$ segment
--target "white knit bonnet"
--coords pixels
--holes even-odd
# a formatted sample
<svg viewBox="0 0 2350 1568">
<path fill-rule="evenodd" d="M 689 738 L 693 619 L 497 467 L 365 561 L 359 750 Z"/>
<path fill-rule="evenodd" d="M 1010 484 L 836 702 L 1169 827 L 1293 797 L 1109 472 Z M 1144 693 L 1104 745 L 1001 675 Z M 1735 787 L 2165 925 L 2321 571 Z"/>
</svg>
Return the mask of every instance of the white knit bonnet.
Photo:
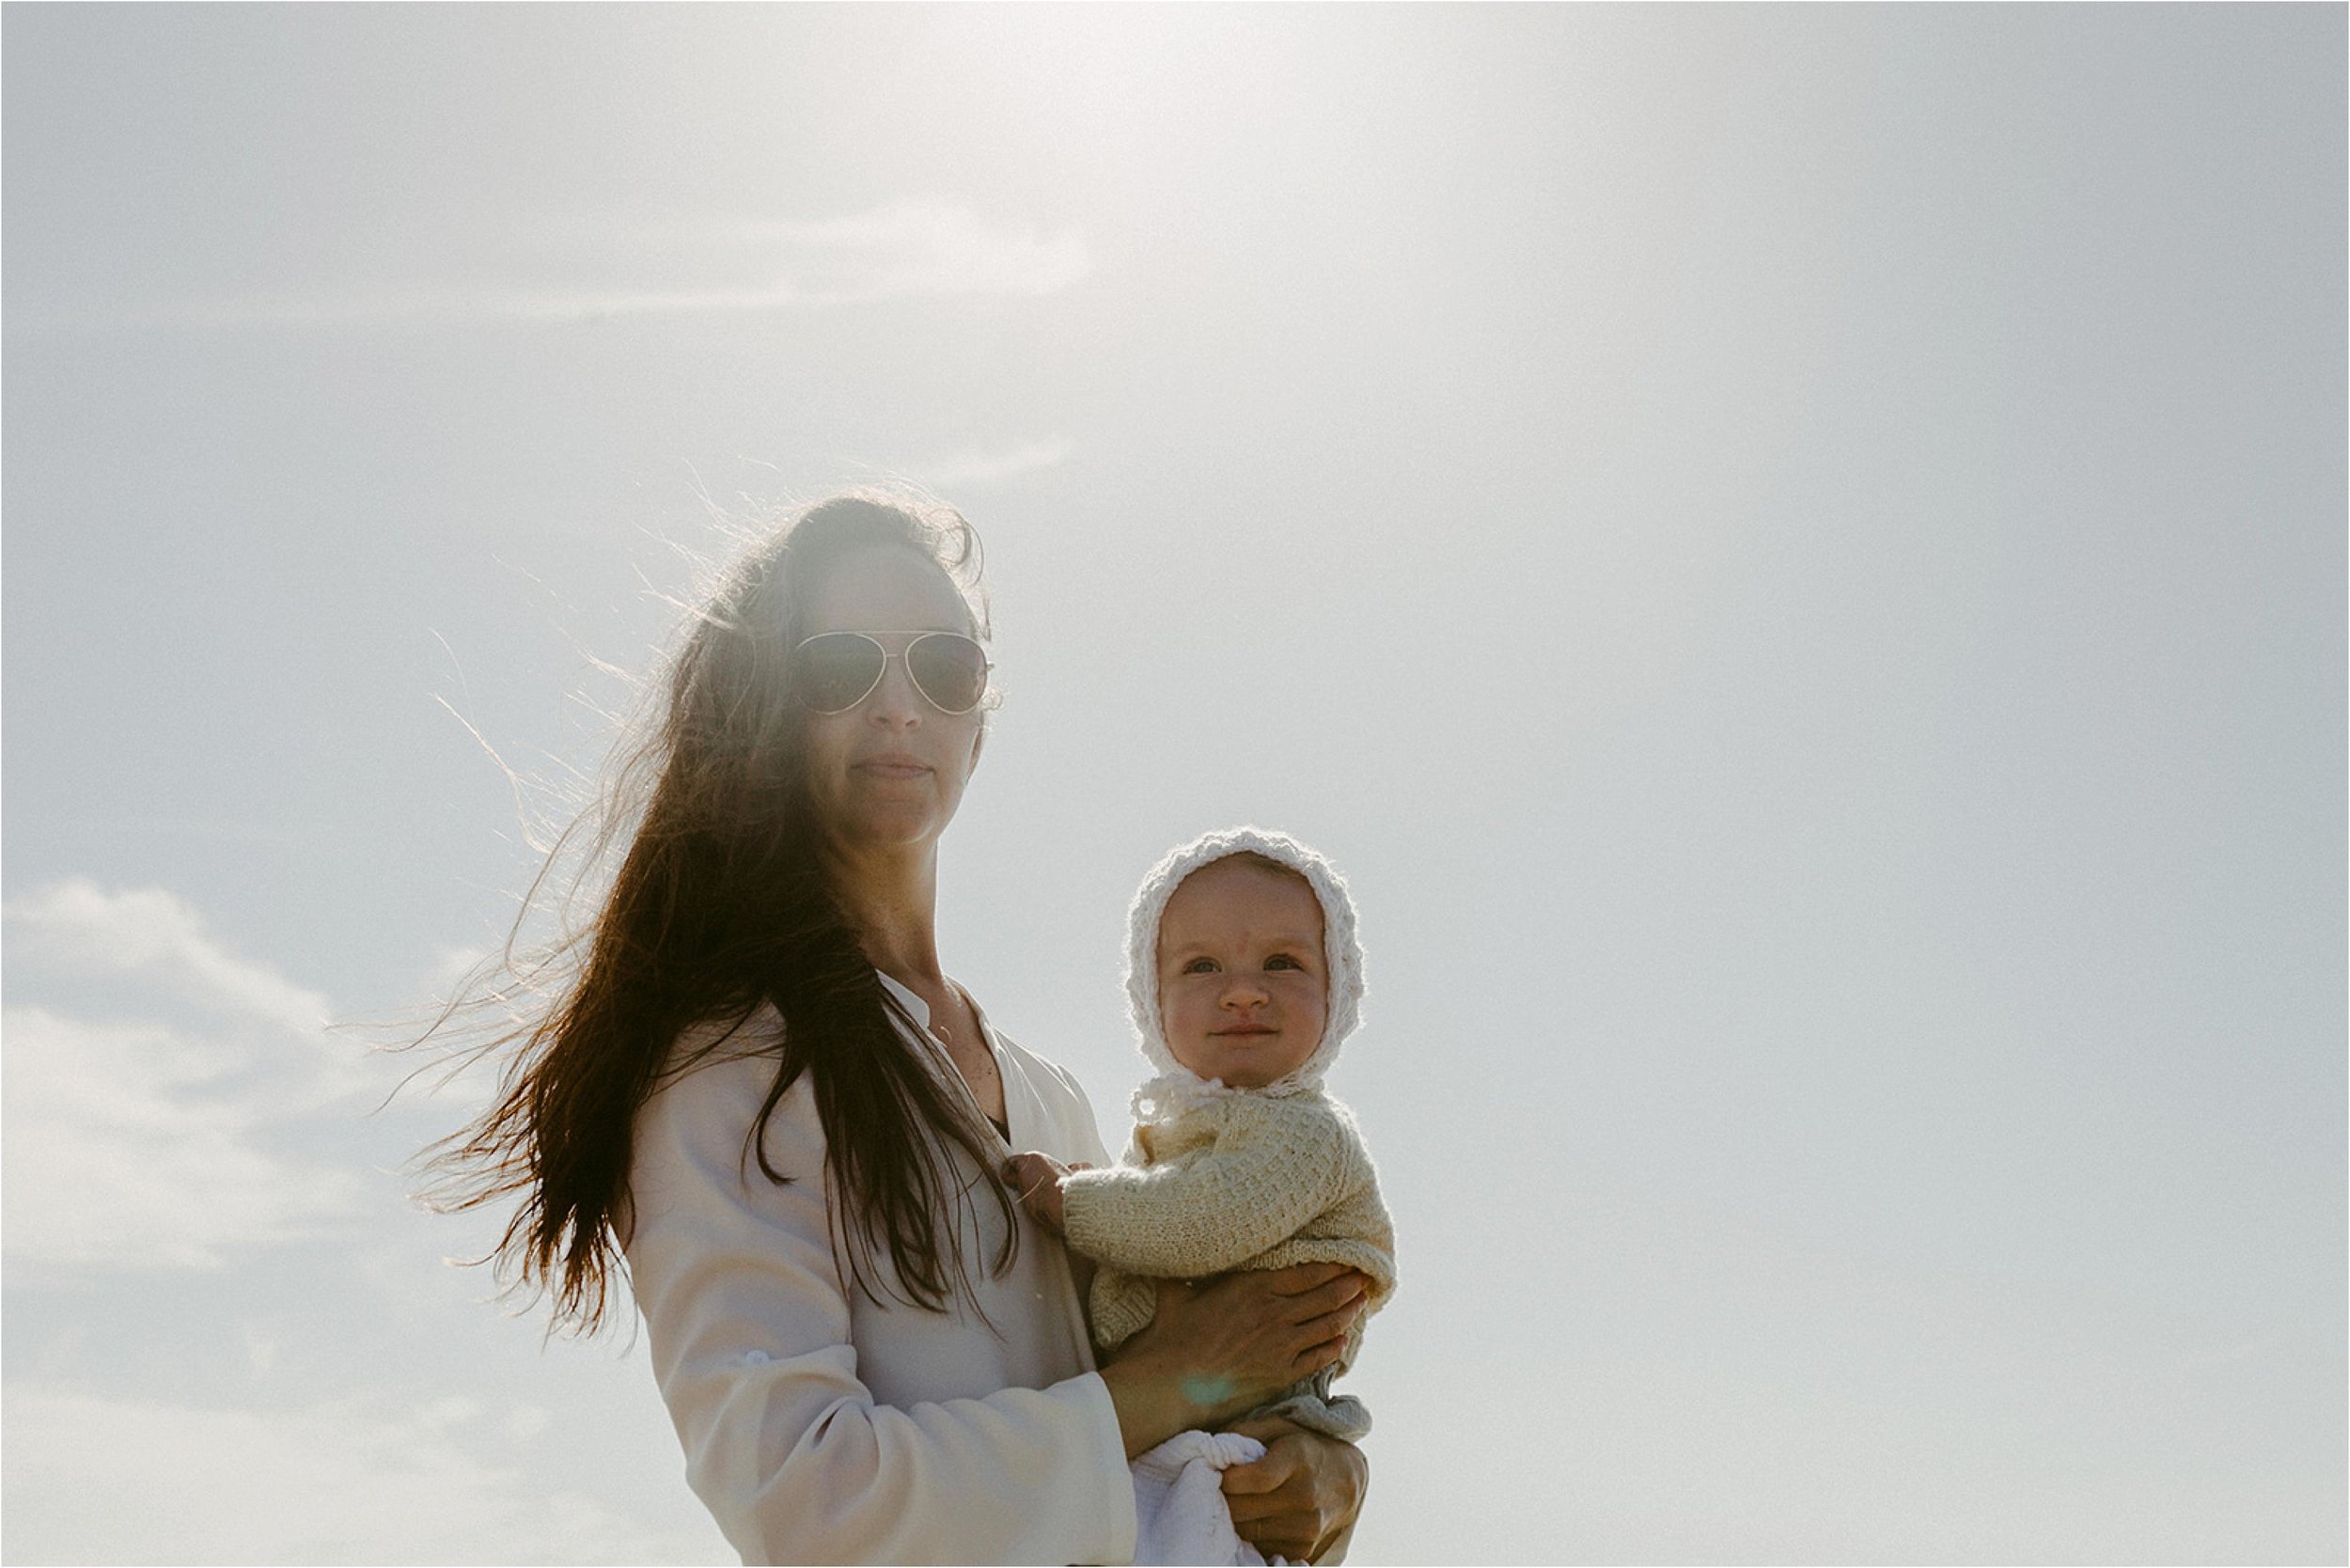
<svg viewBox="0 0 2350 1568">
<path fill-rule="evenodd" d="M 1344 1038 L 1357 1026 L 1364 987 L 1363 958 L 1356 933 L 1356 912 L 1341 875 L 1320 854 L 1284 834 L 1248 825 L 1207 834 L 1169 853 L 1146 875 L 1130 907 L 1127 990 L 1138 1048 L 1159 1074 L 1135 1092 L 1136 1116 L 1148 1121 L 1220 1093 L 1249 1092 L 1284 1095 L 1318 1090 Z M 1161 919 L 1170 897 L 1187 875 L 1217 860 L 1250 851 L 1298 871 L 1311 886 L 1323 912 L 1327 985 L 1324 1030 L 1313 1053 L 1295 1071 L 1257 1090 L 1234 1090 L 1212 1080 L 1203 1081 L 1178 1061 L 1166 1042 L 1158 995 L 1157 949 Z"/>
</svg>

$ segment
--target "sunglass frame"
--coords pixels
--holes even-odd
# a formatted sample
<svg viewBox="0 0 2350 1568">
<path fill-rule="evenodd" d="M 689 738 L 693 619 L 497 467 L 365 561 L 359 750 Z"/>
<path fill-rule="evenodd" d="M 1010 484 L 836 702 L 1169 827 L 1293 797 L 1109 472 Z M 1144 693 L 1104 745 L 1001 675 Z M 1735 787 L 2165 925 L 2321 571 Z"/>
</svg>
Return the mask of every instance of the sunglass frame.
<svg viewBox="0 0 2350 1568">
<path fill-rule="evenodd" d="M 936 711 L 945 716 L 961 716 L 976 710 L 984 702 L 994 667 L 983 644 L 965 634 L 945 631 L 906 629 L 870 632 L 843 630 L 815 634 L 800 641 L 791 651 L 791 664 L 795 670 L 807 647 L 828 638 L 852 637 L 866 642 L 880 651 L 882 658 L 870 683 L 853 699 L 838 707 L 819 707 L 810 701 L 804 683 L 794 679 L 793 695 L 806 710 L 818 716 L 831 716 L 853 711 L 869 698 L 886 678 L 889 660 L 895 656 L 905 665 L 909 684 Z M 933 638 L 947 638 L 965 645 L 979 653 L 978 693 L 969 704 L 956 709 L 941 703 L 919 678 L 911 657 L 915 649 Z M 892 651 L 880 637 L 908 637 L 902 649 Z"/>
</svg>

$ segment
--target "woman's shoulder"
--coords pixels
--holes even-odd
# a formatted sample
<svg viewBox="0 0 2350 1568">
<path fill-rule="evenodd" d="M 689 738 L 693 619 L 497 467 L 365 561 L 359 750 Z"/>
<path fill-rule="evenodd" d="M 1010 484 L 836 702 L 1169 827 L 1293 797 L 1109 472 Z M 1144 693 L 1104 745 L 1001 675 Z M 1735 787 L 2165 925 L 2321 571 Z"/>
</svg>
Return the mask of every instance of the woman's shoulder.
<svg viewBox="0 0 2350 1568">
<path fill-rule="evenodd" d="M 704 1020 L 679 1032 L 661 1077 L 636 1112 L 631 1139 L 628 1206 L 619 1230 L 634 1262 L 648 1228 L 660 1234 L 750 1205 L 763 1214 L 796 1213 L 800 1191 L 763 1181 L 748 1137 L 776 1083 L 781 1022 L 770 1008 L 730 1019 Z M 824 1149 L 821 1121 L 805 1079 L 784 1093 L 766 1122 L 763 1146 L 770 1166 L 792 1180 L 821 1174 Z"/>
<path fill-rule="evenodd" d="M 1094 1164 L 1108 1164 L 1109 1155 L 1103 1143 L 1090 1101 L 1074 1075 L 1060 1065 L 1018 1044 L 991 1024 L 990 1030 L 1009 1096 L 1015 1084 L 1022 1087 L 1045 1118 L 1055 1156 Z"/>
<path fill-rule="evenodd" d="M 674 1078 L 708 1061 L 737 1061 L 757 1057 L 774 1059 L 781 1042 L 783 1027 L 782 1016 L 772 1002 L 762 1002 L 747 1011 L 711 1016 L 691 1024 L 680 1031 L 671 1046 L 666 1074 Z"/>
<path fill-rule="evenodd" d="M 774 1086 L 780 1057 L 782 1017 L 771 1004 L 763 1004 L 742 1014 L 700 1020 L 679 1032 L 661 1075 L 637 1114 L 640 1141 L 647 1133 L 664 1129 L 689 1141 L 698 1141 L 698 1133 L 726 1137 L 739 1146 Z M 788 1090 L 770 1123 L 771 1140 L 779 1122 L 797 1121 L 798 1101 L 808 1098 L 804 1080 Z"/>
<path fill-rule="evenodd" d="M 994 1040 L 998 1048 L 998 1065 L 1008 1072 L 1016 1071 L 1041 1090 L 1048 1086 L 1082 1103 L 1087 1099 L 1075 1077 L 1056 1062 L 1021 1045 L 1010 1036 L 990 1025 Z"/>
</svg>

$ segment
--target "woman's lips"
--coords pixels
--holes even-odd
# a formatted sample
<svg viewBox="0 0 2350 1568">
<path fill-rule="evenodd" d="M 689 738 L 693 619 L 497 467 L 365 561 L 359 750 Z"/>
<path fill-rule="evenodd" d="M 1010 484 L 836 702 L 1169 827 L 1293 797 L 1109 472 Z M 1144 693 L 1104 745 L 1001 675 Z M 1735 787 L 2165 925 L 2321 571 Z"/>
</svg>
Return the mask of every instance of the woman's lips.
<svg viewBox="0 0 2350 1568">
<path fill-rule="evenodd" d="M 891 754 L 864 760 L 853 765 L 856 771 L 868 773 L 879 777 L 899 779 L 915 777 L 932 772 L 929 766 L 908 756 Z"/>
</svg>

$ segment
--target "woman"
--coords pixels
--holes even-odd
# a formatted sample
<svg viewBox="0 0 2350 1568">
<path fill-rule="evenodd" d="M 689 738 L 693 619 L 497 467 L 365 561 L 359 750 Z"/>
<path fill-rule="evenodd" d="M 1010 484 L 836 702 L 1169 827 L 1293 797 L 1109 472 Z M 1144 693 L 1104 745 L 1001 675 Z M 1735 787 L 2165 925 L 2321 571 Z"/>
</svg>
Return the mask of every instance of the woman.
<svg viewBox="0 0 2350 1568">
<path fill-rule="evenodd" d="M 998 1035 L 939 964 L 935 927 L 936 847 L 981 750 L 989 687 L 975 536 L 945 508 L 861 493 L 819 503 L 737 565 L 687 631 L 655 734 L 626 762 L 605 811 L 605 842 L 635 822 L 619 869 L 553 1008 L 525 1027 L 499 1101 L 448 1156 L 475 1175 L 461 1202 L 520 1198 L 499 1255 L 524 1283 L 552 1290 L 559 1321 L 593 1329 L 621 1250 L 649 1328 L 653 1364 L 686 1451 L 688 1479 L 746 1560 L 1124 1561 L 1135 1546 L 1128 1460 L 1181 1431 L 1229 1419 L 1336 1358 L 1361 1303 L 1361 1278 L 1324 1263 L 1167 1290 L 1153 1328 L 1097 1371 L 1062 1247 L 1023 1215 L 997 1177 L 1011 1150 L 1041 1149 L 1067 1162 L 1106 1163 L 1089 1111 L 1073 1078 Z M 1268 1556 L 1326 1556 L 1343 1544 L 1367 1482 L 1360 1452 L 1315 1435 L 1274 1425 L 1264 1460 L 1227 1473 L 1236 1526 Z"/>
</svg>

